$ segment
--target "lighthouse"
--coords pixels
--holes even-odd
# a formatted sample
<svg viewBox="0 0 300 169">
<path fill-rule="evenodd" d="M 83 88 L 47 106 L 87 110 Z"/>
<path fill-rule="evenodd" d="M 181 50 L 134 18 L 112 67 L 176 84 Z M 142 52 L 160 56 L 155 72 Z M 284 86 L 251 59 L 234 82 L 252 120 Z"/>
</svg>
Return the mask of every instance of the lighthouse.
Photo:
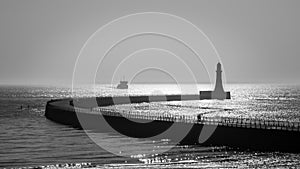
<svg viewBox="0 0 300 169">
<path fill-rule="evenodd" d="M 225 92 L 223 87 L 222 78 L 222 67 L 221 63 L 219 63 L 217 64 L 216 77 L 215 87 L 214 91 L 200 91 L 200 99 L 216 99 L 220 100 L 229 99 L 231 98 L 230 93 L 231 92 Z"/>
<path fill-rule="evenodd" d="M 221 65 L 219 62 L 217 65 L 216 76 L 216 80 L 214 92 L 223 93 L 224 93 L 224 91 L 222 81 L 222 74 L 221 76 L 222 72 Z"/>
</svg>

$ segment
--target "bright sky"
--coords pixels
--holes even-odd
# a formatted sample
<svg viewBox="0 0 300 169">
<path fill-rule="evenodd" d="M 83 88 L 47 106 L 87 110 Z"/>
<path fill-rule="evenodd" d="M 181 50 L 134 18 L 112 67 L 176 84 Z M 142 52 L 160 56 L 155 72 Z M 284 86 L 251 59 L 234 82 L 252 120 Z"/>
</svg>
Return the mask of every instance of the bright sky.
<svg viewBox="0 0 300 169">
<path fill-rule="evenodd" d="M 227 82 L 240 83 L 300 83 L 300 64 L 300 1 L 296 0 L 243 0 L 231 0 L 223 1 L 209 0 L 205 1 L 159 0 L 146 1 L 142 0 L 131 1 L 97 0 L 91 1 L 51 0 L 47 1 L 33 0 L 20 1 L 14 0 L 0 0 L 0 84 L 37 84 L 68 85 L 72 84 L 72 76 L 75 62 L 80 50 L 88 38 L 100 27 L 114 19 L 133 13 L 154 11 L 168 13 L 182 17 L 190 21 L 201 29 L 211 40 L 220 54 L 226 76 Z M 153 81 L 164 81 L 165 75 L 154 76 L 147 71 L 143 76 Z M 142 64 L 143 60 L 138 60 L 138 64 Z M 144 53 L 152 58 L 151 53 Z M 170 62 L 171 67 L 177 64 Z M 156 56 L 161 55 L 155 51 Z M 141 77 L 140 81 L 146 80 Z M 126 74 L 131 72 L 122 72 Z"/>
</svg>

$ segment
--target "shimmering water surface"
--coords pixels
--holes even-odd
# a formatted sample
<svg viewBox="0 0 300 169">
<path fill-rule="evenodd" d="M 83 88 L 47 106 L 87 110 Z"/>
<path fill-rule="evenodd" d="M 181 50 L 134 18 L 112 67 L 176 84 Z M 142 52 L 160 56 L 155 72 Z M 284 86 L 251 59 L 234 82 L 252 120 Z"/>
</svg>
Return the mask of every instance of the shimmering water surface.
<svg viewBox="0 0 300 169">
<path fill-rule="evenodd" d="M 123 157 L 123 152 L 118 156 L 105 151 L 91 140 L 84 131 L 75 129 L 49 121 L 44 117 L 45 105 L 48 100 L 55 98 L 62 98 L 74 96 L 101 96 L 116 95 L 175 94 L 184 93 L 195 94 L 199 90 L 211 90 L 211 85 L 200 85 L 196 86 L 186 85 L 179 86 L 163 84 L 165 85 L 130 85 L 129 90 L 118 90 L 110 85 L 101 85 L 94 87 L 86 87 L 75 88 L 73 94 L 71 88 L 61 87 L 42 87 L 0 86 L 0 167 L 24 167 L 60 164 L 64 166 L 68 163 L 89 163 L 85 166 L 104 168 L 202 168 L 210 167 L 215 168 L 247 168 L 296 167 L 300 167 L 300 154 L 273 152 L 257 152 L 232 150 L 225 147 L 176 146 L 169 151 L 163 154 L 144 155 L 136 144 L 131 143 L 130 139 L 108 133 L 101 133 L 102 143 L 108 143 L 124 141 L 127 148 L 135 154 L 130 157 Z M 241 85 L 227 85 L 226 89 L 231 91 L 232 99 L 225 101 L 196 101 L 160 103 L 135 105 L 135 110 L 162 110 L 179 113 L 202 113 L 208 116 L 216 116 L 245 117 L 294 121 L 300 121 L 300 85 L 267 85 L 243 84 Z M 150 144 L 147 140 L 140 139 L 138 144 Z M 209 113 L 207 107 L 220 110 Z M 126 109 L 133 108 L 127 105 L 118 108 Z"/>
</svg>

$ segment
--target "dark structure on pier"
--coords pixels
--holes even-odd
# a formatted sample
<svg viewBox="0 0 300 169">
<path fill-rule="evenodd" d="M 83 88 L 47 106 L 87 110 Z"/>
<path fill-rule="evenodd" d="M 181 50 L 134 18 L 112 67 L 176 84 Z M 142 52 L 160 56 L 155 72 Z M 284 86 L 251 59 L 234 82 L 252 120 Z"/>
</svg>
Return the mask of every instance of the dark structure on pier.
<svg viewBox="0 0 300 169">
<path fill-rule="evenodd" d="M 222 80 L 222 73 L 221 64 L 219 63 L 217 64 L 216 79 L 215 87 L 214 91 L 200 91 L 200 99 L 217 99 L 222 100 L 227 99 L 231 99 L 231 97 L 230 92 L 225 92 L 223 87 Z"/>
</svg>

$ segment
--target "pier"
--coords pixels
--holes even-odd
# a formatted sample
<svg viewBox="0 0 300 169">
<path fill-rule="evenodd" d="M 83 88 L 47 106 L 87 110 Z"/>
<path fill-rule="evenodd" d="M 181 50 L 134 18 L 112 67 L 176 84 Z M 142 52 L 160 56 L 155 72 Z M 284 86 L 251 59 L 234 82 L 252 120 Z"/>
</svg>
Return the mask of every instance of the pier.
<svg viewBox="0 0 300 169">
<path fill-rule="evenodd" d="M 179 128 L 189 126 L 191 129 L 179 144 L 199 144 L 205 146 L 226 146 L 234 148 L 267 151 L 300 152 L 300 126 L 299 122 L 281 121 L 256 119 L 221 117 L 209 117 L 190 115 L 174 115 L 166 113 L 159 113 L 128 111 L 113 109 L 107 106 L 119 104 L 124 104 L 160 101 L 196 100 L 200 97 L 195 95 L 187 96 L 170 95 L 168 96 L 156 96 L 154 100 L 151 96 L 130 96 L 126 99 L 123 97 L 115 97 L 81 98 L 76 100 L 80 106 L 76 104 L 72 104 L 73 99 L 66 99 L 52 100 L 47 103 L 45 115 L 50 120 L 63 124 L 72 126 L 82 130 L 82 124 L 86 128 L 100 132 L 111 132 L 137 138 L 148 138 L 159 135 L 165 131 L 175 123 Z M 205 126 L 210 127 L 216 127 L 216 129 L 206 142 L 200 144 L 198 140 L 201 132 Z M 168 135 L 166 138 L 172 139 L 173 135 Z M 114 100 L 118 100 L 117 104 Z M 135 121 L 140 121 L 140 123 Z"/>
<path fill-rule="evenodd" d="M 230 92 L 225 92 L 223 86 L 221 72 L 222 74 L 221 64 L 217 63 L 216 82 L 214 91 L 200 91 L 200 93 L 195 95 L 167 95 L 145 96 L 126 96 L 104 97 L 86 98 L 66 99 L 52 100 L 47 102 L 45 114 L 46 118 L 59 123 L 72 126 L 76 128 L 91 130 L 98 132 L 112 132 L 120 135 L 137 138 L 151 138 L 163 135 L 163 138 L 155 138 L 158 139 L 169 139 L 179 144 L 199 144 L 205 146 L 227 146 L 240 149 L 240 148 L 267 151 L 300 152 L 300 122 L 296 122 L 275 120 L 246 118 L 226 117 L 207 117 L 202 114 L 172 114 L 169 112 L 141 111 L 127 110 L 122 110 L 112 107 L 113 105 L 139 103 L 176 101 L 214 99 L 222 100 L 231 98 Z M 209 134 L 208 138 L 205 141 L 199 140 L 202 133 Z M 164 132 L 174 125 L 176 127 L 173 133 Z M 177 136 L 184 136 L 179 141 Z M 189 129 L 181 133 L 182 129 Z M 207 132 L 209 127 L 211 132 Z"/>
</svg>

